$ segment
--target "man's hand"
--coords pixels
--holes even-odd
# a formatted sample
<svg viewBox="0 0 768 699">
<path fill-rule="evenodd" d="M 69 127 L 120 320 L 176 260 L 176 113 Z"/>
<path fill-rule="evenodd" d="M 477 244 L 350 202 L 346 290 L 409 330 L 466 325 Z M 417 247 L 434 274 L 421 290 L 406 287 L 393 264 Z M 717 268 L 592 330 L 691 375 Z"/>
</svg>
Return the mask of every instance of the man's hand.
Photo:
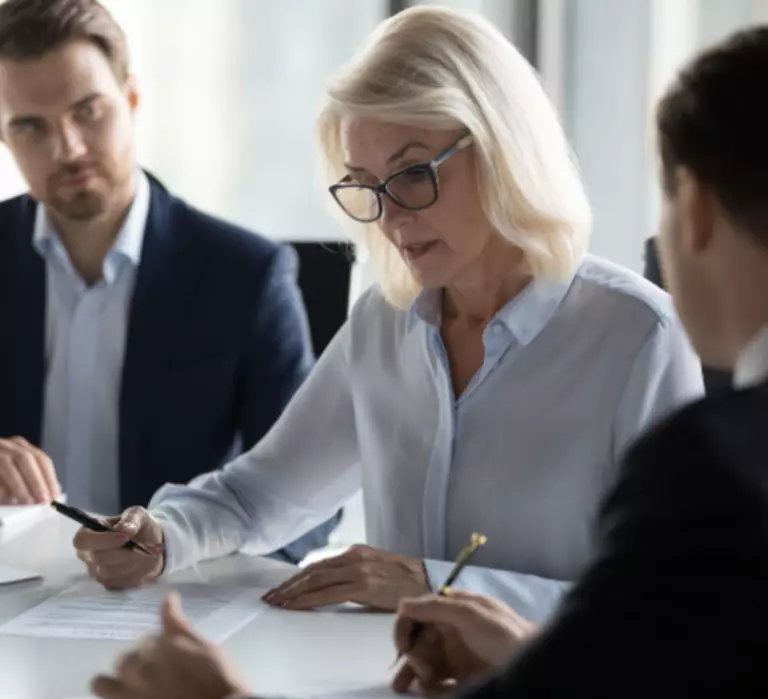
<svg viewBox="0 0 768 699">
<path fill-rule="evenodd" d="M 382 610 L 395 611 L 401 599 L 423 595 L 430 591 L 426 570 L 421 560 L 390 553 L 366 546 L 355 546 L 342 555 L 313 564 L 265 595 L 264 600 L 267 604 L 293 610 L 305 610 L 347 602 L 352 602 Z"/>
<path fill-rule="evenodd" d="M 164 567 L 163 531 L 161 526 L 144 508 L 130 508 L 120 516 L 104 518 L 103 523 L 113 531 L 101 533 L 82 528 L 75 535 L 73 543 L 77 551 L 77 556 L 86 564 L 90 576 L 101 583 L 105 588 L 114 590 L 138 587 L 154 580 L 160 575 Z M 141 544 L 154 555 L 148 556 L 140 552 L 122 548 L 129 539 Z"/>
<path fill-rule="evenodd" d="M 535 625 L 519 616 L 516 612 L 499 601 L 469 593 L 451 590 L 444 598 L 433 595 L 414 600 L 407 600 L 401 603 L 395 629 L 395 644 L 398 652 L 406 654 L 407 661 L 393 680 L 393 689 L 401 694 L 407 692 L 415 680 L 428 692 L 438 691 L 463 683 L 496 667 L 504 665 L 536 631 Z M 412 649 L 410 645 L 410 633 L 415 621 L 428 624 Z"/>
<path fill-rule="evenodd" d="M 47 504 L 61 496 L 61 489 L 51 460 L 42 450 L 33 446 L 22 437 L 13 437 L 8 439 L 0 439 L 0 505 L 20 505 Z"/>
<path fill-rule="evenodd" d="M 221 699 L 238 696 L 248 697 L 248 689 L 227 661 L 221 650 L 198 635 L 184 616 L 177 596 L 173 594 L 165 600 L 162 610 L 162 630 L 160 634 L 146 638 L 120 659 L 116 667 L 114 676 L 100 676 L 93 679 L 90 692 L 103 699 Z"/>
</svg>

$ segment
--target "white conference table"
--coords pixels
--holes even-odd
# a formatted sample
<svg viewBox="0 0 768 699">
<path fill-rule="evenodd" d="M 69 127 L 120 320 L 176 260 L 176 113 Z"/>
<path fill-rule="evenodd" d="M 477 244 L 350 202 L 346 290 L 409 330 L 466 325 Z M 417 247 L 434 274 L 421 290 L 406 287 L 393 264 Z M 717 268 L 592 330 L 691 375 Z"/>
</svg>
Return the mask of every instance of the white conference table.
<svg viewBox="0 0 768 699">
<path fill-rule="evenodd" d="M 355 693 L 386 685 L 391 677 L 390 666 L 394 657 L 392 638 L 393 616 L 355 610 L 335 612 L 295 612 L 267 609 L 224 644 L 226 652 L 257 696 L 290 696 Z M 117 656 L 130 645 L 123 642 L 40 638 L 0 635 L 0 699 L 73 699 L 87 696 L 90 679 L 97 673 L 109 670 Z M 43 580 L 0 586 L 0 624 L 37 604 L 84 577 L 84 568 L 75 556 L 70 542 L 77 526 L 52 512 L 39 523 L 0 545 L 0 564 L 42 573 Z M 240 554 L 205 563 L 171 577 L 170 581 L 205 582 L 263 587 L 272 587 L 293 573 L 294 567 L 278 562 Z"/>
</svg>

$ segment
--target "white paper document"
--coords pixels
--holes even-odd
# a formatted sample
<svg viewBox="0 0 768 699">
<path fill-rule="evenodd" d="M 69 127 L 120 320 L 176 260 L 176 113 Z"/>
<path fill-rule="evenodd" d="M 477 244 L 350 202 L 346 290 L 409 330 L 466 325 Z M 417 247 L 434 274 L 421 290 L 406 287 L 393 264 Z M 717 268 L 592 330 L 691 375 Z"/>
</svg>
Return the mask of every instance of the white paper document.
<svg viewBox="0 0 768 699">
<path fill-rule="evenodd" d="M 38 574 L 30 571 L 25 571 L 0 565 L 0 586 L 8 584 L 32 580 L 42 577 Z"/>
<path fill-rule="evenodd" d="M 52 509 L 44 505 L 16 506 L 0 506 L 0 541 L 5 541 L 14 536 L 22 532 L 41 521 L 52 513 Z"/>
<path fill-rule="evenodd" d="M 215 643 L 221 643 L 248 623 L 266 607 L 259 597 L 266 591 L 254 588 L 185 583 L 174 586 L 159 584 L 138 589 L 118 592 L 107 591 L 91 581 L 74 586 L 30 609 L 0 627 L 0 634 L 42 637 L 131 641 L 160 629 L 160 606 L 165 596 L 173 589 L 180 594 L 184 613 L 194 627 L 202 636 Z"/>
</svg>

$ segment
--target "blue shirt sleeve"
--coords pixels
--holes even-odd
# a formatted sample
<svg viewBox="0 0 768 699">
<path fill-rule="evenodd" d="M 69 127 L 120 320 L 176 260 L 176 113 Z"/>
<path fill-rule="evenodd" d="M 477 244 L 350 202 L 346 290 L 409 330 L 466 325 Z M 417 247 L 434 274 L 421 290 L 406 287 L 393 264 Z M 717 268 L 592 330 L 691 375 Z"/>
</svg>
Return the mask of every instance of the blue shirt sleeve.
<svg viewBox="0 0 768 699">
<path fill-rule="evenodd" d="M 519 614 L 529 621 L 540 624 L 548 620 L 569 588 L 571 583 L 564 581 L 552 580 L 536 576 L 474 566 L 467 566 L 462 571 L 452 587 L 458 589 L 498 599 L 514 609 Z M 451 562 L 428 559 L 424 561 L 432 589 L 437 592 L 450 573 L 453 566 Z"/>
</svg>

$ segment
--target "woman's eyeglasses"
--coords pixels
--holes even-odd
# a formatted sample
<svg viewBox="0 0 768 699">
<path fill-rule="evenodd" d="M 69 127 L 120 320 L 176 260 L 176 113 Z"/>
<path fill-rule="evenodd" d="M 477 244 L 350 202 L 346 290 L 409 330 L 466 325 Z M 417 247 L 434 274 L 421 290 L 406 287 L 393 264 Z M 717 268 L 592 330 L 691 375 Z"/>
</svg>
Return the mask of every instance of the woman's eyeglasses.
<svg viewBox="0 0 768 699">
<path fill-rule="evenodd" d="M 455 154 L 472 143 L 472 134 L 467 134 L 449 148 L 427 162 L 414 164 L 397 171 L 386 178 L 382 183 L 368 184 L 354 182 L 351 175 L 347 175 L 338 183 L 329 188 L 330 193 L 348 216 L 361 223 L 369 223 L 378 220 L 383 213 L 382 194 L 386 195 L 399 206 L 409 210 L 421 210 L 430 207 L 439 199 L 439 189 L 437 171 L 438 166 Z"/>
</svg>

